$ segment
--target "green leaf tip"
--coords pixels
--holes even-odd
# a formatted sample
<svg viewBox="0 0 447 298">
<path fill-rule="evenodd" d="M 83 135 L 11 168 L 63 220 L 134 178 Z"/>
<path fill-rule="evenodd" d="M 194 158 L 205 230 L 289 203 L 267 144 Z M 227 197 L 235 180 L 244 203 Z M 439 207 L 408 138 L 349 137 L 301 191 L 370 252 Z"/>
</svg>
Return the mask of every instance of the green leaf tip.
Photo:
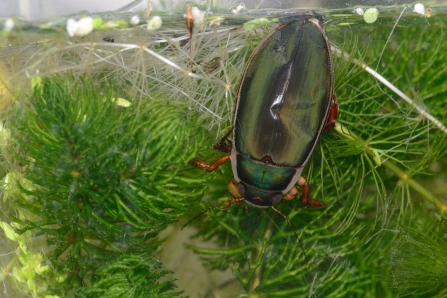
<svg viewBox="0 0 447 298">
<path fill-rule="evenodd" d="M 414 223 L 412 226 L 401 226 L 402 233 L 399 238 L 393 244 L 391 249 L 390 258 L 392 287 L 399 292 L 412 297 L 442 297 L 441 293 L 446 293 L 447 283 L 447 257 L 445 253 L 447 246 L 445 239 L 446 232 L 445 227 L 441 226 L 434 229 L 435 231 L 428 230 L 423 226 Z"/>
</svg>

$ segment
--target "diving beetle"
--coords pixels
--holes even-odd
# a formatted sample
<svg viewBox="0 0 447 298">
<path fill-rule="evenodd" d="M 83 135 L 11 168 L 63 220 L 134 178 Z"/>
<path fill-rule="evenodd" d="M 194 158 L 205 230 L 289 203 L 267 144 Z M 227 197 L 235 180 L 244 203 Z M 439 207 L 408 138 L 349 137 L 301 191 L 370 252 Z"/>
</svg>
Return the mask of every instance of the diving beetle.
<svg viewBox="0 0 447 298">
<path fill-rule="evenodd" d="M 228 205 L 245 201 L 249 205 L 258 208 L 272 208 L 287 220 L 285 216 L 272 206 L 283 200 L 292 200 L 298 195 L 297 185 L 302 188 L 301 201 L 303 205 L 326 206 L 322 202 L 309 198 L 309 184 L 301 174 L 323 132 L 327 131 L 334 127 L 338 112 L 338 104 L 334 91 L 334 73 L 330 45 L 326 36 L 322 29 L 323 19 L 318 15 L 303 15 L 290 21 L 281 24 L 267 35 L 254 50 L 246 64 L 238 91 L 232 133 L 233 139 L 231 145 L 225 145 L 223 139 L 217 149 L 229 153 L 211 164 L 196 160 L 190 163 L 210 173 L 227 161 L 231 160 L 233 177 L 227 186 L 233 198 L 226 201 Z"/>
</svg>

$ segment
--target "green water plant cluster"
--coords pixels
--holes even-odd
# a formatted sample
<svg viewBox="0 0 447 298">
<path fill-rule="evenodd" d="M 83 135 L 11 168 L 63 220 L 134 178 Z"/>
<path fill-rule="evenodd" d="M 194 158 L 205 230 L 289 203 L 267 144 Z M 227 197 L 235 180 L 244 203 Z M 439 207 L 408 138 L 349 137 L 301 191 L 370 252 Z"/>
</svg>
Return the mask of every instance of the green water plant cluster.
<svg viewBox="0 0 447 298">
<path fill-rule="evenodd" d="M 11 135 L 10 144 L 18 166 L 4 178 L 5 191 L 3 199 L 8 203 L 10 223 L 1 222 L 9 238 L 18 243 L 17 258 L 11 259 L 15 281 L 39 298 L 42 294 L 62 296 L 77 294 L 81 297 L 104 297 L 105 293 L 112 293 L 106 297 L 147 297 L 149 287 L 151 295 L 159 297 L 170 297 L 180 292 L 166 293 L 176 287 L 172 279 L 160 283 L 159 278 L 169 273 L 153 255 L 161 241 L 156 237 L 167 225 L 175 222 L 201 198 L 205 180 L 199 176 L 190 174 L 188 163 L 197 153 L 204 138 L 196 115 L 185 106 L 174 105 L 161 97 L 157 100 L 131 103 L 121 98 L 113 86 L 106 84 L 99 85 L 90 80 L 82 80 L 69 75 L 34 79 L 33 95 L 28 99 L 16 103 L 14 121 L 10 127 Z"/>
</svg>

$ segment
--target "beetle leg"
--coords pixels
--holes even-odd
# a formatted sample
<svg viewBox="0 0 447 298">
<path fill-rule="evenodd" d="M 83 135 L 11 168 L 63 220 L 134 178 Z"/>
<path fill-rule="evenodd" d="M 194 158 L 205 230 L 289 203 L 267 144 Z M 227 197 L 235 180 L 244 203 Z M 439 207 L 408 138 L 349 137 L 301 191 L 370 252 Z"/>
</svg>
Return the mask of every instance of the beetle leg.
<svg viewBox="0 0 447 298">
<path fill-rule="evenodd" d="M 202 169 L 206 172 L 211 172 L 218 168 L 221 165 L 230 159 L 230 155 L 226 155 L 220 158 L 212 164 L 210 165 L 204 162 L 198 160 L 194 160 L 190 161 L 190 164 Z"/>
<path fill-rule="evenodd" d="M 233 197 L 225 201 L 226 203 L 224 207 L 224 210 L 227 210 L 232 204 L 236 204 L 234 205 L 240 206 L 244 200 L 243 198 L 235 198 Z"/>
<path fill-rule="evenodd" d="M 212 147 L 215 149 L 221 152 L 231 153 L 231 144 L 229 140 L 228 141 L 228 136 L 232 133 L 233 129 L 232 127 L 222 138 L 219 143 L 216 144 Z"/>
<path fill-rule="evenodd" d="M 309 198 L 310 190 L 310 188 L 307 179 L 302 176 L 298 179 L 298 184 L 302 189 L 301 201 L 303 205 L 307 205 L 319 207 L 326 207 L 326 205 L 324 203 L 314 199 Z"/>
<path fill-rule="evenodd" d="M 326 123 L 323 129 L 323 133 L 324 133 L 334 128 L 335 126 L 335 122 L 338 116 L 339 111 L 338 106 L 338 100 L 336 95 L 334 93 L 332 100 L 331 105 Z"/>
<path fill-rule="evenodd" d="M 285 200 L 293 200 L 296 196 L 298 194 L 298 190 L 296 186 L 293 186 L 285 195 L 284 193 L 282 199 Z"/>
<path fill-rule="evenodd" d="M 306 263 L 308 263 L 307 256 L 304 249 L 303 245 L 300 239 L 297 234 L 295 229 L 285 214 L 284 214 L 279 210 L 272 206 L 271 207 L 272 209 L 283 217 L 287 222 L 289 226 L 290 226 L 294 233 L 300 245 L 303 252 L 304 257 L 306 261 Z"/>
<path fill-rule="evenodd" d="M 228 181 L 227 187 L 229 191 L 233 198 L 239 199 L 243 197 L 239 194 L 238 185 L 238 183 L 233 176 L 229 183 Z"/>
<path fill-rule="evenodd" d="M 203 211 L 194 217 L 185 224 L 181 229 L 182 230 L 191 222 L 205 213 L 206 213 L 210 210 L 212 210 L 220 206 L 225 203 L 225 209 L 226 209 L 232 204 L 239 204 L 245 199 L 241 198 L 239 199 L 235 198 L 231 198 L 231 199 L 226 200 L 219 203 Z"/>
</svg>

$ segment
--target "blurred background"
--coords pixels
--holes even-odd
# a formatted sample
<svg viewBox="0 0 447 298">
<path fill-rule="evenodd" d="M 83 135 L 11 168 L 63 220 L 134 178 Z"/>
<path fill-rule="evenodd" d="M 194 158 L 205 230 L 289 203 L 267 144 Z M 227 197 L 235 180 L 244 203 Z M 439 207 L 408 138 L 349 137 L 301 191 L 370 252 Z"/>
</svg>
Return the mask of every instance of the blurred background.
<svg viewBox="0 0 447 298">
<path fill-rule="evenodd" d="M 29 21 L 57 16 L 73 14 L 85 10 L 91 13 L 120 10 L 126 11 L 133 10 L 142 10 L 146 8 L 149 0 L 139 0 L 135 1 L 127 0 L 111 0 L 107 1 L 99 0 L 79 0 L 75 1 L 67 0 L 0 0 L 0 17 L 17 16 L 21 16 Z M 214 5 L 221 8 L 230 7 L 242 2 L 246 8 L 274 8 L 278 9 L 295 8 L 301 7 L 306 8 L 319 7 L 331 9 L 342 8 L 358 5 L 366 6 L 383 5 L 389 6 L 394 5 L 415 3 L 418 1 L 400 0 L 349 0 L 345 1 L 333 0 L 251 0 L 244 1 L 232 0 L 219 1 L 221 0 L 215 0 Z M 152 7 L 154 11 L 168 11 L 173 12 L 183 8 L 186 2 L 185 0 L 172 0 L 168 1 L 152 0 Z M 189 3 L 194 2 L 199 5 L 207 2 L 198 0 L 196 1 L 188 1 Z M 441 1 L 423 1 L 425 5 L 439 2 Z"/>
</svg>

